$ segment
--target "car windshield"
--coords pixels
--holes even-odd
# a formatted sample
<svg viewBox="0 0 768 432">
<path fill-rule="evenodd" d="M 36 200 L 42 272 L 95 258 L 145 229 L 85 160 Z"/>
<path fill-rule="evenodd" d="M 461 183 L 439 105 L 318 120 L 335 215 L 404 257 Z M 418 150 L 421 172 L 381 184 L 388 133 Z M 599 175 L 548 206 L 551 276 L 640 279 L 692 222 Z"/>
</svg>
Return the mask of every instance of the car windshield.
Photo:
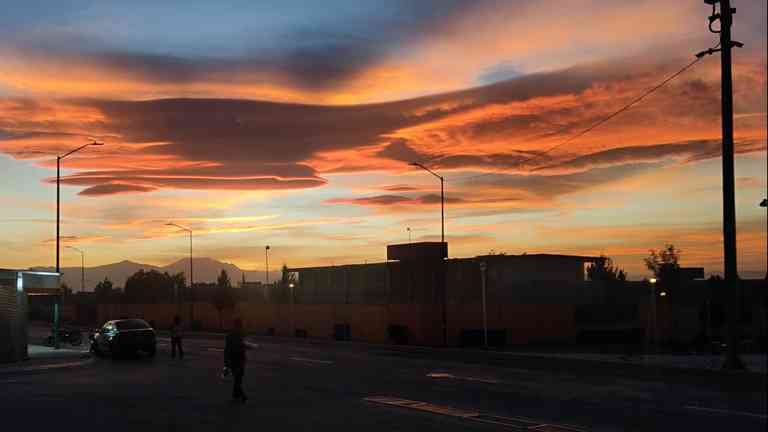
<svg viewBox="0 0 768 432">
<path fill-rule="evenodd" d="M 146 329 L 150 327 L 146 321 L 139 319 L 132 319 L 128 320 L 117 321 L 115 324 L 118 330 L 129 330 L 142 329 Z"/>
</svg>

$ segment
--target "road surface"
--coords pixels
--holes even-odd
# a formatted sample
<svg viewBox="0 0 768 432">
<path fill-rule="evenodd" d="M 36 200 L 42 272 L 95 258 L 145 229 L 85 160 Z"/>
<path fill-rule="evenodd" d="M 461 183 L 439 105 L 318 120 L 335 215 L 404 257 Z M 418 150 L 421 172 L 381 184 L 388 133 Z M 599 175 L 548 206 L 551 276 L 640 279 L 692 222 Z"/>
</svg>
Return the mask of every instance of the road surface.
<svg viewBox="0 0 768 432">
<path fill-rule="evenodd" d="M 575 369 L 563 363 L 544 363 L 531 359 L 481 361 L 477 357 L 447 354 L 439 350 L 415 353 L 382 346 L 362 346 L 351 344 L 314 344 L 252 340 L 260 346 L 250 351 L 244 386 L 251 400 L 244 404 L 230 402 L 230 384 L 217 377 L 223 362 L 223 341 L 216 337 L 185 340 L 187 354 L 183 361 L 170 359 L 168 339 L 161 338 L 157 358 L 99 359 L 88 367 L 15 375 L 0 375 L 0 403 L 4 425 L 16 425 L 26 430 L 192 431 L 299 430 L 432 431 L 586 430 L 591 431 L 679 431 L 765 430 L 765 376 L 745 380 L 743 375 L 715 379 L 682 375 L 679 380 L 660 373 L 639 375 L 598 363 L 584 363 Z"/>
</svg>

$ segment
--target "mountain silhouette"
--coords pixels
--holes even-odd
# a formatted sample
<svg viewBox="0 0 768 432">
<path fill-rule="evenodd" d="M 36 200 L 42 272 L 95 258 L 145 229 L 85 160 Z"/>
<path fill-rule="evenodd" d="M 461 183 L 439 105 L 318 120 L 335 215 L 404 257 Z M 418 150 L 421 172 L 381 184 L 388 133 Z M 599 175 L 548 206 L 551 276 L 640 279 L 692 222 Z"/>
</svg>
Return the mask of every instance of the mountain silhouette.
<svg viewBox="0 0 768 432">
<path fill-rule="evenodd" d="M 115 287 L 123 287 L 127 278 L 141 269 L 147 270 L 155 270 L 172 274 L 183 272 L 188 279 L 189 259 L 183 258 L 165 266 L 159 266 L 144 264 L 126 260 L 115 263 L 85 268 L 85 291 L 93 291 L 96 284 L 106 277 L 110 279 Z M 233 264 L 219 261 L 208 257 L 193 258 L 194 283 L 205 282 L 215 282 L 222 269 L 226 270 L 234 286 L 238 286 L 244 273 L 248 282 L 264 281 L 264 271 L 258 271 L 244 270 Z M 62 267 L 62 281 L 68 285 L 73 291 L 79 291 L 81 284 L 81 267 Z M 278 266 L 270 269 L 270 281 L 278 280 L 280 273 Z M 34 267 L 30 270 L 45 271 L 53 271 L 54 267 Z"/>
</svg>

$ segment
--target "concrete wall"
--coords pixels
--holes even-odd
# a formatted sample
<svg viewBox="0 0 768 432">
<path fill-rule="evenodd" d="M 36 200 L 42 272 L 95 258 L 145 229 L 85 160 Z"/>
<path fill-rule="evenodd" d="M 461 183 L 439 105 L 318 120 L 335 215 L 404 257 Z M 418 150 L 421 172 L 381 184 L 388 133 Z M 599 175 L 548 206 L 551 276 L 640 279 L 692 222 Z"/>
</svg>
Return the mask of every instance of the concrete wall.
<svg viewBox="0 0 768 432">
<path fill-rule="evenodd" d="M 25 293 L 17 291 L 16 282 L 16 278 L 12 278 L 12 283 L 5 279 L 0 280 L 0 363 L 5 362 L 11 362 L 23 360 L 27 358 L 27 297 Z"/>
</svg>

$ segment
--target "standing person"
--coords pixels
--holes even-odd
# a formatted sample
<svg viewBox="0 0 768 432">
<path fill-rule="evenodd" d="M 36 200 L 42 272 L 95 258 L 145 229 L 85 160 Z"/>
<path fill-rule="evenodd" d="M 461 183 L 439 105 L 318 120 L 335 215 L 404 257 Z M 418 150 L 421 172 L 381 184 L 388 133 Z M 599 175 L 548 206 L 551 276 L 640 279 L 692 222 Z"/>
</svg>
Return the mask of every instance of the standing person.
<svg viewBox="0 0 768 432">
<path fill-rule="evenodd" d="M 182 346 L 182 335 L 181 319 L 177 314 L 174 318 L 174 323 L 171 329 L 172 358 L 175 358 L 177 349 L 179 354 L 179 358 L 183 360 L 184 352 Z"/>
<path fill-rule="evenodd" d="M 249 398 L 243 393 L 242 383 L 244 374 L 246 358 L 246 346 L 243 339 L 242 319 L 238 318 L 234 320 L 232 331 L 226 336 L 225 355 L 225 367 L 229 369 L 233 376 L 233 385 L 232 396 L 233 400 L 239 400 L 244 402 Z"/>
</svg>

